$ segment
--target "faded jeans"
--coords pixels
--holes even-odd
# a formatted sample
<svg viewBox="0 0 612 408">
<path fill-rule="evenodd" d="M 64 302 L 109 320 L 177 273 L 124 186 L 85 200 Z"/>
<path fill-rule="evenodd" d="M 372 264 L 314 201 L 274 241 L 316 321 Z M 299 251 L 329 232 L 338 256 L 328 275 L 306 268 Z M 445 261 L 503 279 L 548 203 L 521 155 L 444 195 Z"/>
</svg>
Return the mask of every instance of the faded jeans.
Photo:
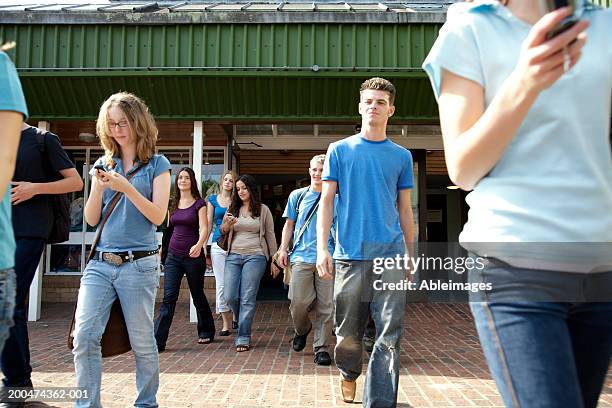
<svg viewBox="0 0 612 408">
<path fill-rule="evenodd" d="M 518 268 L 496 261 L 487 261 L 483 270 L 470 270 L 469 278 L 472 283 L 491 283 L 492 291 L 472 293 L 470 305 L 488 366 L 507 407 L 551 408 L 556 407 L 596 407 L 612 355 L 612 272 L 593 274 L 579 274 Z"/>
<path fill-rule="evenodd" d="M 157 407 L 156 396 L 159 384 L 159 374 L 158 353 L 154 333 L 153 320 L 155 297 L 159 283 L 159 255 L 153 255 L 117 266 L 102 261 L 94 260 L 89 262 L 82 276 L 78 297 L 75 324 L 73 353 L 77 379 L 77 386 L 89 390 L 88 399 L 76 400 L 75 407 L 101 407 L 100 392 L 102 368 L 102 361 L 100 341 L 110 314 L 111 307 L 115 299 L 119 297 L 136 363 L 136 380 L 137 396 L 134 407 Z"/>
<path fill-rule="evenodd" d="M 265 255 L 243 255 L 235 253 L 231 253 L 226 257 L 225 272 L 225 279 L 224 292 L 225 298 L 238 320 L 238 334 L 235 341 L 235 345 L 250 345 L 251 339 L 251 329 L 256 307 L 256 299 L 261 279 L 266 269 L 267 261 Z"/>
<path fill-rule="evenodd" d="M 337 343 L 335 349 L 335 362 L 345 380 L 356 380 L 362 372 L 362 340 L 368 320 L 368 310 L 376 324 L 376 335 L 374 347 L 369 362 L 363 398 L 363 407 L 396 407 L 399 379 L 400 355 L 400 342 L 406 302 L 406 290 L 381 289 L 380 283 L 398 283 L 405 279 L 406 271 L 399 269 L 386 270 L 381 274 L 375 274 L 372 269 L 373 261 L 344 261 L 336 260 L 335 265 L 336 269 L 334 286 L 335 314 Z M 378 291 L 374 288 L 376 280 L 381 280 L 376 285 Z"/>
<path fill-rule="evenodd" d="M 16 279 L 14 270 L 10 268 L 8 269 L 0 269 L 0 353 L 1 353 L 6 340 L 9 336 L 9 331 L 13 324 L 13 317 L 15 302 L 15 293 Z"/>
</svg>

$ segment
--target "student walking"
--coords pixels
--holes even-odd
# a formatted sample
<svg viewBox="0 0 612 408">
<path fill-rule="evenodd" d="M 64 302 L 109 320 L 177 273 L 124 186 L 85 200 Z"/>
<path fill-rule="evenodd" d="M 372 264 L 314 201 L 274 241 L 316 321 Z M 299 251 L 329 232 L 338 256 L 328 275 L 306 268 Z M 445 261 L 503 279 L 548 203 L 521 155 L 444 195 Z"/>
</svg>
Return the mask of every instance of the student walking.
<svg viewBox="0 0 612 408">
<path fill-rule="evenodd" d="M 0 46 L 0 192 L 3 198 L 0 202 L 0 354 L 9 335 L 9 330 L 13 323 L 13 316 L 15 301 L 15 287 L 16 283 L 15 270 L 15 239 L 12 227 L 11 216 L 11 200 L 10 183 L 14 170 L 22 125 L 28 114 L 25 99 L 16 69 L 8 56 L 4 51 L 9 49 L 10 45 Z"/>
<path fill-rule="evenodd" d="M 397 400 L 400 354 L 399 350 L 406 299 L 405 290 L 374 290 L 374 280 L 380 280 L 379 288 L 388 283 L 401 283 L 409 272 L 397 266 L 389 269 L 378 275 L 372 271 L 374 258 L 393 258 L 397 255 L 412 254 L 413 224 L 410 190 L 413 186 L 412 158 L 409 151 L 388 139 L 386 135 L 387 120 L 394 114 L 395 87 L 386 79 L 372 78 L 363 83 L 360 89 L 359 113 L 362 117 L 361 133 L 329 145 L 322 176 L 323 184 L 317 229 L 317 270 L 323 279 L 333 279 L 333 264 L 327 243 L 335 209 L 337 218 L 336 244 L 333 257 L 335 265 L 334 299 L 337 343 L 335 350 L 335 362 L 341 374 L 341 390 L 344 402 L 352 402 L 355 396 L 356 382 L 362 370 L 362 340 L 370 311 L 376 327 L 376 336 L 365 382 L 363 405 L 367 407 L 394 407 Z M 333 204 L 337 192 L 339 202 Z"/>
<path fill-rule="evenodd" d="M 92 189 L 84 210 L 85 219 L 89 225 L 96 226 L 106 218 L 93 258 L 87 265 L 81 279 L 75 316 L 74 347 L 73 352 L 78 386 L 88 391 L 87 399 L 77 399 L 75 407 L 101 407 L 100 392 L 102 368 L 100 340 L 109 317 L 112 304 L 119 297 L 136 363 L 136 407 L 157 407 L 156 396 L 159 383 L 159 368 L 153 321 L 155 297 L 159 283 L 159 267 L 158 246 L 155 236 L 156 226 L 161 225 L 166 216 L 170 190 L 170 163 L 164 156 L 155 153 L 158 132 L 154 120 L 144 102 L 133 94 L 121 92 L 110 96 L 101 106 L 96 129 L 106 155 L 97 160 L 92 171 Z M 109 213 L 109 202 L 118 193 L 119 200 L 113 211 Z"/>
<path fill-rule="evenodd" d="M 16 244 L 15 255 L 16 293 L 13 319 L 15 324 L 11 329 L 1 357 L 2 370 L 4 375 L 3 383 L 5 387 L 32 387 L 29 339 L 27 324 L 27 315 L 26 300 L 46 243 L 52 233 L 57 209 L 53 203 L 54 195 L 77 191 L 83 189 L 83 180 L 63 148 L 57 135 L 23 123 L 12 185 L 11 197 L 13 230 Z M 17 407 L 25 402 L 17 402 Z"/>
<path fill-rule="evenodd" d="M 473 190 L 466 199 L 471 208 L 460 238 L 462 245 L 483 260 L 484 268 L 470 270 L 469 278 L 473 283 L 489 282 L 492 291 L 470 295 L 472 312 L 487 362 L 506 406 L 545 407 L 596 407 L 612 355 L 612 164 L 610 153 L 610 125 L 612 88 L 612 13 L 580 1 L 577 9 L 563 8 L 547 13 L 533 0 L 463 2 L 450 7 L 447 21 L 424 64 L 438 99 L 447 166 L 451 180 L 465 190 Z M 558 26 L 573 13 L 577 22 L 559 34 Z"/>
<path fill-rule="evenodd" d="M 232 170 L 226 170 L 221 177 L 221 183 L 219 195 L 211 195 L 208 199 L 207 209 L 208 213 L 208 231 L 212 234 L 211 257 L 213 272 L 215 276 L 216 294 L 216 313 L 221 315 L 223 324 L 222 329 L 219 333 L 220 336 L 230 336 L 230 328 L 237 329 L 237 320 L 232 318 L 232 313 L 224 295 L 225 268 L 226 254 L 217 244 L 220 234 L 220 227 L 227 209 L 231 205 L 232 193 L 237 176 Z"/>
<path fill-rule="evenodd" d="M 242 175 L 236 181 L 231 204 L 224 218 L 221 228 L 221 232 L 228 235 L 228 246 L 225 270 L 225 281 L 224 292 L 225 298 L 238 320 L 238 333 L 235 342 L 237 352 L 244 352 L 249 350 L 251 345 L 251 329 L 255 312 L 256 299 L 261 279 L 266 270 L 267 260 L 277 251 L 277 246 L 272 215 L 268 207 L 259 201 L 255 180 L 249 175 Z M 273 269 L 273 274 L 278 272 Z"/>
<path fill-rule="evenodd" d="M 311 186 L 291 191 L 283 216 L 287 219 L 283 227 L 281 244 L 278 252 L 279 266 L 286 268 L 289 262 L 291 266 L 291 275 L 289 287 L 290 310 L 295 333 L 292 344 L 293 350 L 298 352 L 303 350 L 306 345 L 307 336 L 314 327 L 313 349 L 315 354 L 314 362 L 319 365 L 330 365 L 332 360 L 328 350 L 332 341 L 333 317 L 333 280 L 320 278 L 316 269 L 316 214 L 318 209 L 322 186 L 321 176 L 326 155 L 317 155 L 311 159 L 309 169 Z M 311 322 L 308 316 L 309 310 L 314 301 L 315 323 Z M 329 234 L 329 250 L 333 251 L 333 234 Z M 293 240 L 292 250 L 289 256 L 289 244 Z"/>
<path fill-rule="evenodd" d="M 208 235 L 208 221 L 206 203 L 201 197 L 194 172 L 190 167 L 182 167 L 176 177 L 174 191 L 170 204 L 169 215 L 169 224 L 172 230 L 164 265 L 164 290 L 163 301 L 157 318 L 155 322 L 155 337 L 159 351 L 164 351 L 172 322 L 183 276 L 187 277 L 188 286 L 196 309 L 198 344 L 207 344 L 213 342 L 215 330 L 213 317 L 208 302 L 204 293 L 205 251 L 206 239 Z"/>
</svg>

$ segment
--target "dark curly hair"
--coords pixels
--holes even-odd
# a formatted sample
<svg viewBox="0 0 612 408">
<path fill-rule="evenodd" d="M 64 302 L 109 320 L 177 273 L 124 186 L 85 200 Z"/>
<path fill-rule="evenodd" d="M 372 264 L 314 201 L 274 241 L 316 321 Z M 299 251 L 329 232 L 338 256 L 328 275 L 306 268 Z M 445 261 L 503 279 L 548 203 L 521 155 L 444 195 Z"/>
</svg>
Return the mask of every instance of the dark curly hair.
<svg viewBox="0 0 612 408">
<path fill-rule="evenodd" d="M 198 189 L 196 177 L 194 171 L 189 167 L 183 167 L 176 174 L 174 187 L 169 207 L 169 212 L 172 216 L 177 209 L 181 197 L 180 196 L 181 193 L 178 187 L 178 180 L 181 172 L 186 172 L 189 174 L 191 187 L 191 194 L 196 201 L 202 197 Z"/>
<path fill-rule="evenodd" d="M 237 183 L 240 181 L 244 183 L 250 195 L 250 210 L 253 217 L 259 217 L 261 212 L 261 203 L 257 195 L 257 185 L 255 179 L 250 175 L 246 174 L 241 176 L 235 181 L 233 190 L 232 199 L 228 212 L 237 217 L 239 216 L 239 211 L 243 204 L 237 192 Z"/>
</svg>

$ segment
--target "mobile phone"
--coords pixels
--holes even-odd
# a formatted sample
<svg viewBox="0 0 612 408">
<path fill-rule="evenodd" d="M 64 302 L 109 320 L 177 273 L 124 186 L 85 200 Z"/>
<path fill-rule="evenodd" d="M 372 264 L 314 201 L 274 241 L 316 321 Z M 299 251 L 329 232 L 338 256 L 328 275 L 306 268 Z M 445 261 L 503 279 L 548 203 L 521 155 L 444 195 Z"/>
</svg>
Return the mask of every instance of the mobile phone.
<svg viewBox="0 0 612 408">
<path fill-rule="evenodd" d="M 567 17 L 558 25 L 549 32 L 546 36 L 547 40 L 551 39 L 569 29 L 576 24 L 579 20 L 575 13 L 581 1 L 579 0 L 541 0 L 542 5 L 544 13 L 548 13 L 560 8 L 571 6 L 573 11 L 573 14 Z"/>
</svg>

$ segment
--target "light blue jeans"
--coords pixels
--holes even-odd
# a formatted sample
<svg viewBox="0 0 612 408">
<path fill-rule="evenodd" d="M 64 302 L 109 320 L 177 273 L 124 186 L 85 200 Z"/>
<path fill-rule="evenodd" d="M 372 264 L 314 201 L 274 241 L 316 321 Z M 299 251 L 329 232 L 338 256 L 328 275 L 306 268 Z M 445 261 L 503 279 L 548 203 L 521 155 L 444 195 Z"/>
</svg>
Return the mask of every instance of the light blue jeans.
<svg viewBox="0 0 612 408">
<path fill-rule="evenodd" d="M 155 297 L 159 283 L 159 255 L 153 255 L 117 266 L 101 261 L 93 260 L 89 262 L 81 279 L 76 311 L 73 352 L 78 386 L 89 390 L 89 399 L 76 400 L 75 407 L 101 407 L 100 394 L 102 367 L 102 362 L 100 341 L 110 314 L 111 307 L 115 299 L 119 297 L 128 330 L 130 340 L 136 363 L 136 380 L 137 396 L 134 406 L 139 407 L 157 407 L 156 396 L 159 384 L 159 374 L 158 353 L 155 339 L 153 322 Z"/>
<path fill-rule="evenodd" d="M 235 345 L 250 345 L 251 337 L 251 329 L 256 307 L 256 299 L 261 279 L 266 269 L 267 260 L 265 256 L 261 255 L 242 255 L 235 253 L 231 253 L 226 257 L 225 274 L 224 295 L 228 304 L 238 319 L 238 335 L 235 341 Z"/>
<path fill-rule="evenodd" d="M 390 287 L 383 285 L 392 283 L 397 284 L 406 278 L 406 271 L 399 269 L 389 269 L 378 275 L 373 272 L 373 261 L 346 261 L 336 260 L 334 290 L 336 331 L 337 343 L 335 349 L 335 362 L 344 379 L 354 381 L 359 377 L 362 371 L 362 348 L 364 331 L 368 322 L 368 311 L 371 315 L 376 327 L 375 343 L 369 362 L 363 397 L 363 406 L 381 408 L 396 407 L 399 381 L 400 357 L 400 343 L 403 327 L 403 322 L 406 305 L 406 289 L 384 289 Z"/>
<path fill-rule="evenodd" d="M 11 269 L 0 269 L 0 353 L 1 353 L 6 340 L 9 336 L 9 331 L 14 323 L 13 316 L 15 304 L 16 284 L 16 279 L 14 269 L 10 268 Z"/>
</svg>

